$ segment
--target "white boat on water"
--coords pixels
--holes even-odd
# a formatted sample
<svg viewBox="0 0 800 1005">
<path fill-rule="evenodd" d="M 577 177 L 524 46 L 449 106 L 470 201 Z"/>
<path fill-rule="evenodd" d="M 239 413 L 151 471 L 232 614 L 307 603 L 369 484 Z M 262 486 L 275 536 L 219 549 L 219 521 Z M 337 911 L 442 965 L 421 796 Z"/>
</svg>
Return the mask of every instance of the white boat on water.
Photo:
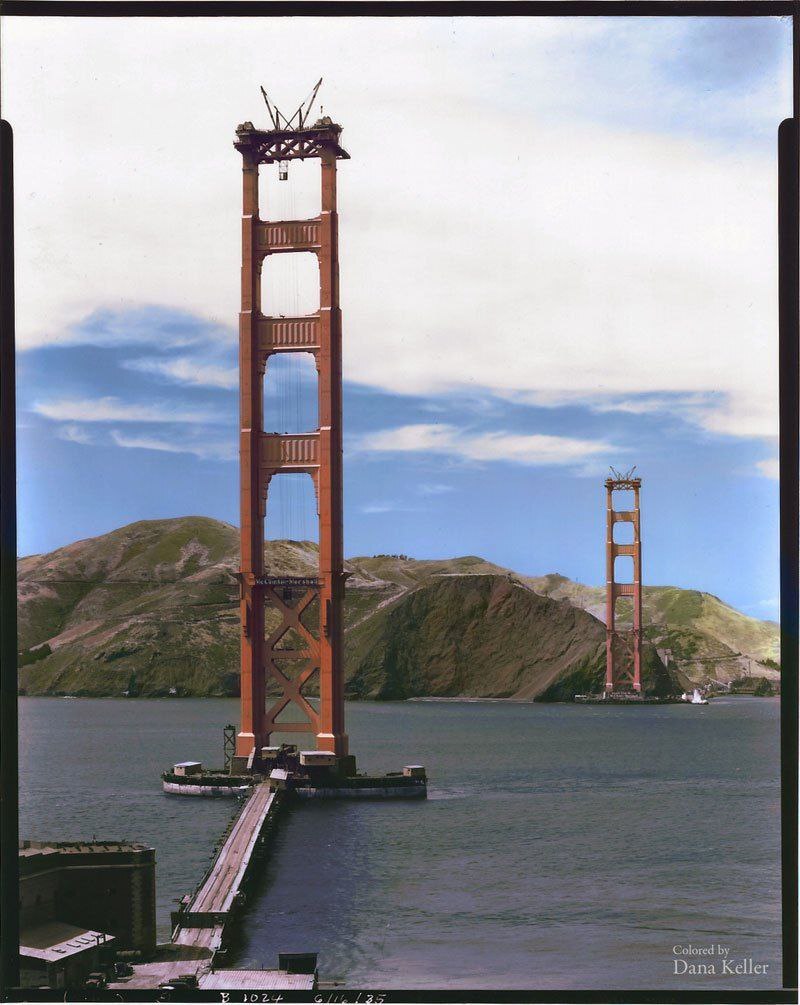
<svg viewBox="0 0 800 1005">
<path fill-rule="evenodd" d="M 681 700 L 687 703 L 698 705 L 707 705 L 709 704 L 708 700 L 702 696 L 699 690 L 695 688 L 692 693 L 691 698 L 685 691 L 681 696 Z"/>
</svg>

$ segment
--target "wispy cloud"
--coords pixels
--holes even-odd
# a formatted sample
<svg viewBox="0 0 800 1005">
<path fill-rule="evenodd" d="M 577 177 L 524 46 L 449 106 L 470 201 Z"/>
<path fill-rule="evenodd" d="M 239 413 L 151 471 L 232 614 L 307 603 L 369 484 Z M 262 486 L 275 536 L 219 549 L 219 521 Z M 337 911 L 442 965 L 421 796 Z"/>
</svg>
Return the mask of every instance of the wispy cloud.
<svg viewBox="0 0 800 1005">
<path fill-rule="evenodd" d="M 216 345 L 235 344 L 235 332 L 195 313 L 159 304 L 130 303 L 116 308 L 98 307 L 69 324 L 54 337 L 46 341 L 63 345 L 92 345 L 104 347 L 117 347 L 125 345 L 145 345 L 156 346 L 161 350 L 179 348 L 205 343 Z"/>
<path fill-rule="evenodd" d="M 128 435 L 116 430 L 111 430 L 111 437 L 116 445 L 123 448 L 139 449 L 179 454 L 191 454 L 203 460 L 212 460 L 231 461 L 237 459 L 238 455 L 235 442 L 221 441 L 201 441 L 197 442 L 180 439 L 172 440 L 151 436 Z"/>
<path fill-rule="evenodd" d="M 695 418 L 699 409 L 711 411 L 710 395 L 703 393 L 686 394 L 676 393 L 677 394 L 659 395 L 645 394 L 637 396 L 600 398 L 594 399 L 590 398 L 584 402 L 593 411 L 599 413 L 611 413 L 616 412 L 633 415 L 672 414 L 691 419 Z"/>
<path fill-rule="evenodd" d="M 184 409 L 157 404 L 128 403 L 111 396 L 94 399 L 62 399 L 46 402 L 36 402 L 33 406 L 33 411 L 47 418 L 64 422 L 103 422 L 178 423 L 215 422 L 215 415 L 207 411 Z"/>
<path fill-rule="evenodd" d="M 620 394 L 612 390 L 602 393 L 564 388 L 553 388 L 545 390 L 510 391 L 501 393 L 508 401 L 545 408 L 582 407 L 599 414 L 622 413 L 632 415 L 667 415 L 695 425 L 708 432 L 735 437 L 772 438 L 777 436 L 777 392 L 768 388 L 745 389 L 735 395 L 719 389 L 690 391 L 626 393 Z"/>
<path fill-rule="evenodd" d="M 424 512 L 424 508 L 411 506 L 401 502 L 391 501 L 382 501 L 365 504 L 359 508 L 361 513 L 367 515 L 384 514 L 394 512 Z"/>
<path fill-rule="evenodd" d="M 753 603 L 739 605 L 738 609 L 744 613 L 759 619 L 766 617 L 771 620 L 779 621 L 780 617 L 780 597 L 778 594 L 758 600 Z"/>
<path fill-rule="evenodd" d="M 420 495 L 427 496 L 435 496 L 445 494 L 454 490 L 453 486 L 447 484 L 437 483 L 424 483 L 419 485 L 417 490 Z"/>
<path fill-rule="evenodd" d="M 78 444 L 87 445 L 94 443 L 94 439 L 88 431 L 75 424 L 67 424 L 56 429 L 55 434 L 59 439 Z"/>
<path fill-rule="evenodd" d="M 736 395 L 730 394 L 719 395 L 713 404 L 690 408 L 697 422 L 707 431 L 729 436 L 774 439 L 778 437 L 778 405 L 777 378 L 764 387 L 753 387 L 745 389 Z"/>
<path fill-rule="evenodd" d="M 779 479 L 779 458 L 770 458 L 757 462 L 756 467 L 759 473 L 763 476 L 770 479 Z"/>
<path fill-rule="evenodd" d="M 446 424 L 414 424 L 378 431 L 363 436 L 355 443 L 355 451 L 361 453 L 423 453 L 454 456 L 463 460 L 479 462 L 502 461 L 531 466 L 579 464 L 599 455 L 620 453 L 623 449 L 603 441 L 579 439 L 541 434 L 519 434 L 502 431 L 474 433 Z"/>
<path fill-rule="evenodd" d="M 235 366 L 200 362 L 196 356 L 185 356 L 167 360 L 149 357 L 128 360 L 122 365 L 127 369 L 161 376 L 173 382 L 186 385 L 218 388 L 228 390 L 235 389 L 238 385 L 238 372 Z"/>
</svg>

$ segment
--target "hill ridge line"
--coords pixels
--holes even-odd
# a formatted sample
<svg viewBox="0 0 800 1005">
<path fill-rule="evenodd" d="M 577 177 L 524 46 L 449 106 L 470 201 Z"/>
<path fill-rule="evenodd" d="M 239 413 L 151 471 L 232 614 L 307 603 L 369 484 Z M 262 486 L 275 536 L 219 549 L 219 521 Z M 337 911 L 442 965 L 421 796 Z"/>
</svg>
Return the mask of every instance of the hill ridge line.
<svg viewBox="0 0 800 1005">
<path fill-rule="evenodd" d="M 236 575 L 239 537 L 235 526 L 211 518 L 193 516 L 141 521 L 19 561 L 20 687 L 29 694 L 116 694 L 236 694 L 238 689 L 239 637 Z M 452 559 L 422 559 L 386 554 L 347 558 L 348 579 L 345 596 L 347 686 L 350 697 L 469 696 L 565 696 L 571 687 L 591 686 L 602 670 L 605 632 L 603 588 L 580 584 L 558 573 L 530 577 L 471 554 Z M 644 587 L 645 629 L 654 686 L 663 676 L 663 658 L 688 681 L 710 675 L 723 680 L 745 671 L 778 679 L 777 665 L 762 662 L 777 659 L 779 635 L 775 623 L 756 620 L 707 593 L 672 587 Z M 277 575 L 309 575 L 316 567 L 317 544 L 280 538 L 265 543 L 266 566 Z"/>
</svg>

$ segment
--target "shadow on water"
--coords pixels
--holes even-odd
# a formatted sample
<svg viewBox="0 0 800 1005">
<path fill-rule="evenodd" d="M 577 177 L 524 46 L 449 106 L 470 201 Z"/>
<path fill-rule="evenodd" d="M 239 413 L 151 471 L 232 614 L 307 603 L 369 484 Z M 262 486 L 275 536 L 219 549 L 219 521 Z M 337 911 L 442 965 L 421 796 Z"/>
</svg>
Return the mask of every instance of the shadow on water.
<svg viewBox="0 0 800 1005">
<path fill-rule="evenodd" d="M 372 890 L 383 887 L 392 865 L 386 860 L 385 827 L 390 829 L 393 812 L 408 819 L 419 807 L 409 802 L 391 804 L 388 820 L 384 814 L 390 804 L 374 801 L 296 801 L 286 809 L 248 895 L 248 907 L 236 930 L 236 965 L 250 962 L 273 967 L 279 952 L 318 952 L 325 980 L 345 980 L 353 966 L 367 966 L 384 949 L 380 931 L 365 933 L 365 921 L 371 913 Z M 375 827 L 376 809 L 381 822 Z"/>
</svg>

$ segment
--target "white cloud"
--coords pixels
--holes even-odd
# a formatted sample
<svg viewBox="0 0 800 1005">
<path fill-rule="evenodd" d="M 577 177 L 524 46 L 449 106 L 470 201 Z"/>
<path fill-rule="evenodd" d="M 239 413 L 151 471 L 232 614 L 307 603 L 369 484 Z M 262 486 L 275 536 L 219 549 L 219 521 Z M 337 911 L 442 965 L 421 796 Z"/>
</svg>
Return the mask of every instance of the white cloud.
<svg viewBox="0 0 800 1005">
<path fill-rule="evenodd" d="M 701 426 L 710 431 L 732 436 L 755 436 L 771 439 L 778 438 L 778 397 L 777 371 L 773 374 L 774 380 L 767 387 L 759 386 L 745 387 L 735 394 L 731 393 L 724 396 L 719 404 L 694 408 Z"/>
<path fill-rule="evenodd" d="M 84 445 L 88 445 L 94 442 L 93 438 L 88 431 L 75 424 L 69 424 L 56 428 L 55 435 L 59 438 L 66 441 Z"/>
<path fill-rule="evenodd" d="M 423 508 L 410 506 L 401 502 L 392 501 L 376 502 L 366 504 L 360 507 L 361 514 L 370 515 L 383 514 L 393 512 L 424 512 Z"/>
<path fill-rule="evenodd" d="M 233 389 L 238 387 L 239 374 L 235 366 L 229 367 L 203 362 L 197 358 L 199 354 L 191 357 L 180 357 L 170 360 L 151 358 L 132 359 L 125 362 L 124 366 L 128 369 L 161 375 L 181 384 L 227 389 Z"/>
<path fill-rule="evenodd" d="M 215 460 L 230 461 L 238 459 L 238 453 L 235 442 L 219 442 L 207 441 L 195 442 L 184 440 L 169 440 L 158 437 L 129 435 L 122 433 L 117 430 L 111 430 L 111 437 L 116 445 L 123 448 L 140 449 L 180 454 L 188 453 L 194 455 L 203 460 Z"/>
<path fill-rule="evenodd" d="M 709 406 L 709 395 L 698 393 L 693 394 L 659 395 L 645 395 L 622 398 L 611 396 L 594 400 L 584 401 L 594 411 L 600 413 L 618 412 L 635 415 L 666 413 L 675 413 L 687 418 L 699 408 Z"/>
<path fill-rule="evenodd" d="M 211 415 L 208 411 L 187 410 L 163 405 L 126 403 L 114 397 L 109 396 L 96 399 L 62 399 L 46 402 L 38 402 L 33 405 L 33 411 L 48 418 L 60 421 L 97 422 L 107 422 L 111 421 L 157 423 L 188 423 L 214 421 Z"/>
<path fill-rule="evenodd" d="M 343 142 L 354 158 L 341 166 L 339 187 L 345 378 L 391 391 L 432 395 L 451 390 L 584 396 L 718 392 L 720 403 L 686 413 L 707 430 L 741 436 L 773 435 L 777 425 L 775 154 L 674 133 L 684 115 L 697 128 L 693 94 L 714 110 L 706 121 L 742 122 L 744 130 L 790 115 L 790 88 L 743 83 L 710 92 L 672 84 L 661 63 L 692 46 L 684 20 L 537 18 L 14 19 L 3 21 L 3 113 L 16 125 L 19 340 L 22 347 L 57 342 L 74 322 L 102 306 L 114 310 L 143 303 L 169 305 L 229 327 L 237 316 L 239 289 L 239 158 L 230 145 L 237 122 L 266 120 L 257 84 L 278 82 L 277 102 L 287 107 L 309 91 L 311 66 L 326 65 L 322 103 L 345 127 Z M 304 172 L 294 167 L 274 209 L 279 213 Z"/>
<path fill-rule="evenodd" d="M 779 462 L 778 458 L 770 458 L 757 462 L 756 467 L 759 473 L 763 476 L 770 479 L 779 479 Z"/>
<path fill-rule="evenodd" d="M 618 412 L 632 415 L 669 414 L 697 425 L 712 433 L 737 437 L 775 438 L 778 434 L 777 389 L 747 387 L 736 393 L 714 390 L 661 394 L 651 392 L 623 395 L 610 391 L 603 393 L 580 392 L 572 389 L 544 391 L 504 392 L 502 396 L 513 402 L 548 408 L 580 405 L 600 414 Z"/>
<path fill-rule="evenodd" d="M 444 424 L 412 424 L 368 433 L 354 441 L 354 451 L 359 453 L 364 452 L 413 452 L 427 450 L 433 452 L 448 452 L 454 437 L 455 427 Z"/>
<path fill-rule="evenodd" d="M 501 461 L 531 466 L 560 465 L 574 465 L 604 455 L 616 455 L 622 452 L 621 448 L 605 442 L 539 434 L 521 434 L 497 431 L 477 433 L 465 431 L 449 424 L 418 424 L 377 431 L 363 436 L 354 442 L 355 453 L 384 453 L 388 452 L 421 453 L 452 456 L 466 461 L 480 462 Z"/>
<path fill-rule="evenodd" d="M 424 483 L 419 485 L 417 490 L 420 495 L 429 496 L 433 496 L 445 494 L 454 490 L 453 486 L 447 484 L 437 483 Z"/>
</svg>

